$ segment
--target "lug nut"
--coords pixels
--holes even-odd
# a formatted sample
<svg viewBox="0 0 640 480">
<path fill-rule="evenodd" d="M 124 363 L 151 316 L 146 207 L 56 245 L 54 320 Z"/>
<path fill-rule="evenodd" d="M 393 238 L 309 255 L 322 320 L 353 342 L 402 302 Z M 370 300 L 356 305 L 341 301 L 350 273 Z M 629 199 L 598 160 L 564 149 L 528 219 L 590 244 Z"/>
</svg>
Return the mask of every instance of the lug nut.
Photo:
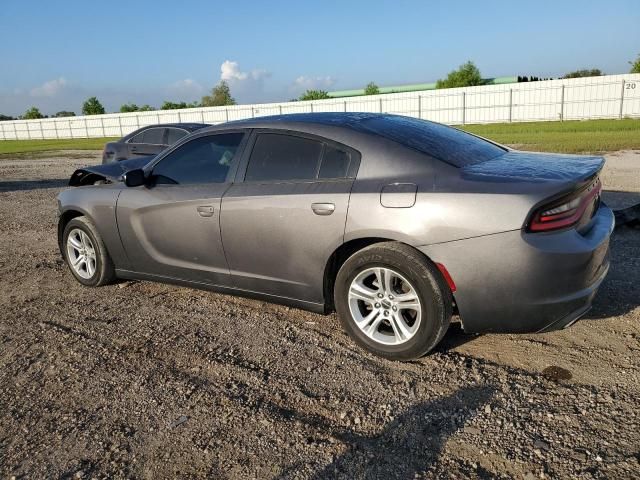
<svg viewBox="0 0 640 480">
<path fill-rule="evenodd" d="M 397 311 L 397 307 L 395 306 L 393 306 L 392 309 L 393 311 Z"/>
<path fill-rule="evenodd" d="M 380 303 L 375 303 L 375 308 L 380 308 Z"/>
<path fill-rule="evenodd" d="M 390 294 L 388 298 L 391 299 L 395 298 L 393 296 L 393 295 Z"/>
<path fill-rule="evenodd" d="M 389 313 L 389 311 L 388 310 L 384 310 L 384 314 L 386 317 Z"/>
<path fill-rule="evenodd" d="M 378 298 L 383 298 L 384 295 L 381 293 L 379 293 L 377 294 Z"/>
</svg>

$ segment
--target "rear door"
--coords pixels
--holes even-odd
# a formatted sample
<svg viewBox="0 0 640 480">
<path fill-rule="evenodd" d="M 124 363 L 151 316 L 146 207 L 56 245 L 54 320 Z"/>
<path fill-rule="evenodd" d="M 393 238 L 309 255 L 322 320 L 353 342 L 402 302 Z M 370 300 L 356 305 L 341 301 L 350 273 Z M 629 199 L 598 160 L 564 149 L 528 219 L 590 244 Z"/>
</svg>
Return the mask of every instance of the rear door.
<svg viewBox="0 0 640 480">
<path fill-rule="evenodd" d="M 343 241 L 348 202 L 359 155 L 350 149 L 321 138 L 290 132 L 262 130 L 254 132 L 250 141 L 251 149 L 238 173 L 238 181 L 232 185 L 223 197 L 221 219 L 222 238 L 234 285 L 242 289 L 317 303 L 323 302 L 323 274 L 328 257 Z"/>
<path fill-rule="evenodd" d="M 235 172 L 234 168 L 243 146 L 244 131 L 226 131 L 222 133 L 199 136 L 180 146 L 161 159 L 152 168 L 149 185 L 124 189 L 118 200 L 117 209 L 118 226 L 122 241 L 133 270 L 137 272 L 216 285 L 228 285 L 229 273 L 220 236 L 220 205 L 222 196 L 230 184 L 230 179 Z"/>
</svg>

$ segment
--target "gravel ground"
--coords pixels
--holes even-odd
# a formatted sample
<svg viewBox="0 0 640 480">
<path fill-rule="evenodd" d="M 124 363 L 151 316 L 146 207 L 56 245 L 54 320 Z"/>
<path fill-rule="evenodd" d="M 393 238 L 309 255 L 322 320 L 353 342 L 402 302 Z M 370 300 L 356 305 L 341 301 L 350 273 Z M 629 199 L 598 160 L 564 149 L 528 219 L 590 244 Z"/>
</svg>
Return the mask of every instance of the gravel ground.
<svg viewBox="0 0 640 480">
<path fill-rule="evenodd" d="M 587 317 L 565 331 L 537 335 L 464 335 L 455 322 L 438 350 L 417 362 L 396 363 L 376 358 L 357 348 L 342 331 L 336 318 L 256 301 L 148 282 L 129 282 L 96 289 L 81 288 L 64 266 L 56 247 L 56 196 L 76 166 L 98 161 L 97 153 L 68 152 L 0 159 L 0 478 L 164 478 L 185 477 L 285 479 L 292 478 L 640 478 L 640 231 L 625 227 L 616 230 L 612 240 L 612 269 Z M 640 152 L 610 153 L 604 177 L 606 201 L 619 208 L 640 202 Z"/>
</svg>

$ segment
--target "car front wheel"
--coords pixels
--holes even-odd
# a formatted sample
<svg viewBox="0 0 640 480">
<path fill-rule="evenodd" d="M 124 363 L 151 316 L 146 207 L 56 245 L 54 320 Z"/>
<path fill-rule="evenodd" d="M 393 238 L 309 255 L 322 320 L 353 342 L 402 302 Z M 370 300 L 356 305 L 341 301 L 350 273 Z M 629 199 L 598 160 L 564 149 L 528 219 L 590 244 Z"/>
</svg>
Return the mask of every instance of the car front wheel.
<svg viewBox="0 0 640 480">
<path fill-rule="evenodd" d="M 336 309 L 345 329 L 356 342 L 377 355 L 396 360 L 411 360 L 422 356 L 435 347 L 444 335 L 449 325 L 452 313 L 452 296 L 450 290 L 436 266 L 419 252 L 409 246 L 394 242 L 385 242 L 370 246 L 352 255 L 342 266 L 337 276 L 334 291 Z"/>
<path fill-rule="evenodd" d="M 75 217 L 64 228 L 62 248 L 65 259 L 72 273 L 77 280 L 84 285 L 93 287 L 107 284 L 115 280 L 115 272 L 113 263 L 94 225 L 85 217 Z"/>
</svg>

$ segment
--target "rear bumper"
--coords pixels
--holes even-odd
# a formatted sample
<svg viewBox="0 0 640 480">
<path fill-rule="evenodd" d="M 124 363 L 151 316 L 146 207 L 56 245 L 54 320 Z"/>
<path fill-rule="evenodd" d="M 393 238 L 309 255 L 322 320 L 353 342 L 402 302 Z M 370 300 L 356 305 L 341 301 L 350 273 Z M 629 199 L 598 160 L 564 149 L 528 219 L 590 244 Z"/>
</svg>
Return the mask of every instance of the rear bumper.
<svg viewBox="0 0 640 480">
<path fill-rule="evenodd" d="M 581 233 L 573 229 L 560 232 L 531 234 L 520 231 L 514 231 L 434 245 L 418 247 L 434 261 L 444 264 L 457 286 L 455 297 L 465 331 L 476 333 L 494 332 L 509 333 L 545 332 L 567 327 L 588 311 L 599 287 L 609 269 L 609 239 L 614 226 L 614 214 L 608 207 L 603 205 L 593 218 L 588 231 Z"/>
</svg>

